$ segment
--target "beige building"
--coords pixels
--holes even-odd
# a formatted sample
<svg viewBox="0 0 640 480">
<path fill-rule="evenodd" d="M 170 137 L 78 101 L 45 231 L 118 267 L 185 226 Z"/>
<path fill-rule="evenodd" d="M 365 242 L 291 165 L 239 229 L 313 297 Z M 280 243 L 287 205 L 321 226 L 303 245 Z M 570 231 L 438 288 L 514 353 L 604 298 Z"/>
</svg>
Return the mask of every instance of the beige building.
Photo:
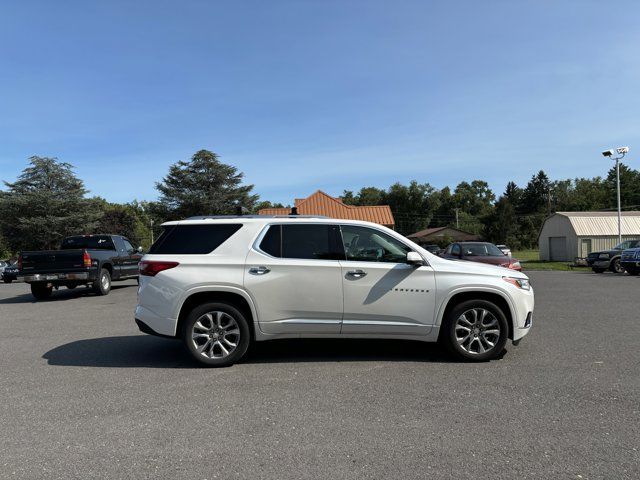
<svg viewBox="0 0 640 480">
<path fill-rule="evenodd" d="M 557 212 L 546 219 L 539 235 L 539 252 L 541 260 L 552 261 L 572 261 L 577 258 L 585 258 L 590 252 L 610 249 L 618 243 L 618 229 L 617 212 Z M 640 239 L 640 211 L 635 211 L 622 212 L 622 240 Z"/>
</svg>

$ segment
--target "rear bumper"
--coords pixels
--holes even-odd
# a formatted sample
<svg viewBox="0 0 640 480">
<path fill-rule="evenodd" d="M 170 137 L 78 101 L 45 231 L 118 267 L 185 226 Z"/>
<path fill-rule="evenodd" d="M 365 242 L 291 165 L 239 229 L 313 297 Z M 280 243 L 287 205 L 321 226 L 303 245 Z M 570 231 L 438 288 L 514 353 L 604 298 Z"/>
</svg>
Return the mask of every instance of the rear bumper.
<svg viewBox="0 0 640 480">
<path fill-rule="evenodd" d="M 147 334 L 156 336 L 164 338 L 169 338 L 174 339 L 175 337 L 159 333 L 154 330 L 149 326 L 142 321 L 136 318 L 135 321 L 140 331 Z"/>
<path fill-rule="evenodd" d="M 145 307 L 138 305 L 135 310 L 135 320 L 142 332 L 167 337 L 175 337 L 176 335 L 177 319 L 172 319 L 161 317 Z M 140 325 L 141 323 L 152 332 L 143 329 Z"/>
<path fill-rule="evenodd" d="M 18 275 L 17 279 L 20 281 L 28 282 L 50 282 L 54 283 L 57 282 L 80 281 L 92 281 L 96 277 L 89 272 L 67 272 L 63 273 L 36 273 L 32 274 Z"/>
</svg>

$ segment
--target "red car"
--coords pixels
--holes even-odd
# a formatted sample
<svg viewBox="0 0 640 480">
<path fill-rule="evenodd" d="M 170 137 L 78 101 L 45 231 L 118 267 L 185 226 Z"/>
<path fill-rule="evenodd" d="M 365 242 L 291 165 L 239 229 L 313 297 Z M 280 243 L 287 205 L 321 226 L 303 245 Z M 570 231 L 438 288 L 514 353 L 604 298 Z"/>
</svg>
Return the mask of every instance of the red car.
<svg viewBox="0 0 640 480">
<path fill-rule="evenodd" d="M 511 257 L 506 255 L 497 247 L 493 244 L 488 242 L 458 242 L 449 245 L 441 255 L 444 258 L 465 260 L 495 265 L 519 271 L 521 270 L 521 265 L 519 261 Z"/>
</svg>

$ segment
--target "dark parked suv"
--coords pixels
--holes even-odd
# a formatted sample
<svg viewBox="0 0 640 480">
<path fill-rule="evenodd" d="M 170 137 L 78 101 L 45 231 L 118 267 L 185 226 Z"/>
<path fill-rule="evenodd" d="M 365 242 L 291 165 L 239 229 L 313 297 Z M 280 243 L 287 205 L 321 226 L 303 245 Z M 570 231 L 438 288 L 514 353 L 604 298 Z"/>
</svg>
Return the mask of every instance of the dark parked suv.
<svg viewBox="0 0 640 480">
<path fill-rule="evenodd" d="M 593 252 L 589 253 L 587 259 L 587 263 L 595 273 L 602 273 L 607 270 L 609 270 L 615 273 L 623 273 L 624 269 L 621 263 L 621 257 L 623 250 L 627 249 L 640 247 L 640 240 L 626 240 L 609 250 Z"/>
</svg>

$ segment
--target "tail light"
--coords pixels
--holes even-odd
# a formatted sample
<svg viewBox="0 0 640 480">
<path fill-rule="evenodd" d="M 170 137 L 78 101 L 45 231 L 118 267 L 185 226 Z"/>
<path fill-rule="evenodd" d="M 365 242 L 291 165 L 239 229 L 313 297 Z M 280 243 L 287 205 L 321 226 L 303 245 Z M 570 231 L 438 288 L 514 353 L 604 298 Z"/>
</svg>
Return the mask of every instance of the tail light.
<svg viewBox="0 0 640 480">
<path fill-rule="evenodd" d="M 83 250 L 83 266 L 87 268 L 91 267 L 92 263 L 92 260 L 89 253 L 88 254 L 87 250 Z"/>
<path fill-rule="evenodd" d="M 146 276 L 154 276 L 159 273 L 166 270 L 173 268 L 179 265 L 179 262 L 163 261 L 144 260 L 139 263 L 139 274 Z"/>
<path fill-rule="evenodd" d="M 21 253 L 18 257 L 18 263 L 17 261 L 18 266 L 18 270 L 21 271 L 22 271 L 22 266 L 23 262 L 22 255 Z"/>
</svg>

